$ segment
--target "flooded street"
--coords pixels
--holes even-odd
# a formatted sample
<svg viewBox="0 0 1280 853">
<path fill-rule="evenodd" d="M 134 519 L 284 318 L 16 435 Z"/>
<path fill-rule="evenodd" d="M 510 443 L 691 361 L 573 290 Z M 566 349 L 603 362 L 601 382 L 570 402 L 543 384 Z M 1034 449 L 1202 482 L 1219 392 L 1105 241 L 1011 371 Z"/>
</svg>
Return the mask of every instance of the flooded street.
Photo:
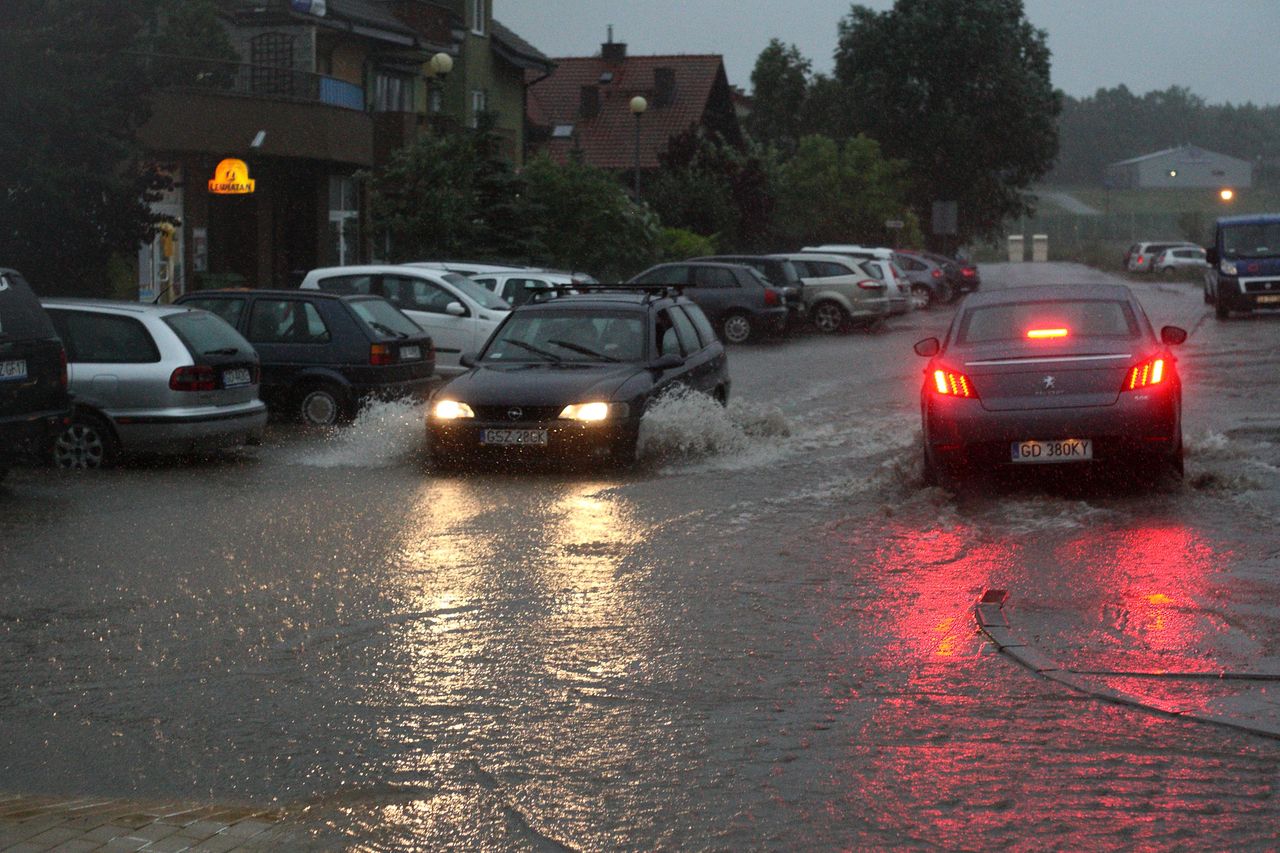
<svg viewBox="0 0 1280 853">
<path fill-rule="evenodd" d="M 1280 726 L 1280 586 L 1280 315 L 1215 321 L 1196 283 L 1146 281 L 1133 285 L 1155 325 L 1178 324 L 1192 333 L 1179 355 L 1185 390 L 1186 480 L 1143 491 L 1121 483 L 1016 482 L 954 494 L 922 484 L 917 339 L 945 332 L 950 308 L 906 315 L 880 331 L 732 348 L 733 401 L 727 410 L 696 397 L 669 401 L 647 418 L 635 471 L 435 474 L 420 459 L 421 408 L 383 404 L 335 436 L 276 426 L 262 447 L 214 461 L 136 464 L 86 476 L 26 468 L 0 485 L 0 793 L 239 804 L 281 810 L 299 834 L 321 848 L 713 848 L 1274 846 L 1280 813 L 1280 741 L 1257 733 Z M 1079 678 L 1081 690 L 1044 677 L 998 650 L 977 627 L 973 604 L 989 588 L 1008 592 L 1004 612 L 1016 642 Z M 1106 281 L 1108 276 L 1073 264 L 983 267 L 985 289 L 1018 281 Z"/>
</svg>

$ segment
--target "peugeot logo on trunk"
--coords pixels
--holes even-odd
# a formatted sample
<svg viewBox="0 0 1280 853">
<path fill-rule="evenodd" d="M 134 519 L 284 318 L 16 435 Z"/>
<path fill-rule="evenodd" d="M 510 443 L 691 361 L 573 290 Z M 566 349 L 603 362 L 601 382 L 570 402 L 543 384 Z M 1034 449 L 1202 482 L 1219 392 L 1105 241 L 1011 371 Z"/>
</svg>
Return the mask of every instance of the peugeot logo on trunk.
<svg viewBox="0 0 1280 853">
<path fill-rule="evenodd" d="M 1044 390 L 1051 390 L 1055 388 L 1056 380 L 1052 375 L 1043 376 L 1042 382 Z"/>
</svg>

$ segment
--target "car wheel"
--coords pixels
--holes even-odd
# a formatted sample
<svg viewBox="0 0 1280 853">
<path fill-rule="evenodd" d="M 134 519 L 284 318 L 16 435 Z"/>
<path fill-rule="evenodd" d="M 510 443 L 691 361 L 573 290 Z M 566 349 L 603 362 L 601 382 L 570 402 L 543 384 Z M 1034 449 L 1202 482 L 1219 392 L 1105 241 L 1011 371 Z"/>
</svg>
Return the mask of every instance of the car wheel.
<svg viewBox="0 0 1280 853">
<path fill-rule="evenodd" d="M 76 413 L 70 423 L 55 438 L 52 449 L 52 461 L 57 468 L 68 470 L 93 470 L 109 467 L 114 463 L 118 454 L 118 442 L 107 423 L 96 416 L 84 413 Z"/>
<path fill-rule="evenodd" d="M 310 426 L 333 426 L 345 418 L 344 404 L 340 392 L 332 386 L 319 386 L 305 391 L 299 406 L 299 414 L 302 422 Z"/>
<path fill-rule="evenodd" d="M 750 319 L 744 314 L 735 312 L 727 315 L 722 322 L 722 333 L 726 342 L 734 344 L 740 344 L 750 340 L 752 333 Z"/>
<path fill-rule="evenodd" d="M 814 306 L 811 312 L 811 321 L 816 329 L 822 334 L 832 334 L 844 331 L 848 328 L 849 319 L 847 314 L 839 304 L 829 301 L 823 301 Z"/>
<path fill-rule="evenodd" d="M 912 286 L 912 299 L 913 307 L 917 310 L 922 310 L 927 309 L 931 306 L 933 299 L 932 293 L 926 285 L 920 284 L 916 284 Z"/>
</svg>

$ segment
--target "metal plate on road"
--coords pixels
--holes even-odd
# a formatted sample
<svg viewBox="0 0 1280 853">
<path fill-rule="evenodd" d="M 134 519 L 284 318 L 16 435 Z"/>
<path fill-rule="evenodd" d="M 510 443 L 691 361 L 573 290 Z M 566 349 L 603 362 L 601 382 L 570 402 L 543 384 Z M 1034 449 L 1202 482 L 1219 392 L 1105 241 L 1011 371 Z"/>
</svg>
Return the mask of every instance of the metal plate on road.
<svg viewBox="0 0 1280 853">
<path fill-rule="evenodd" d="M 25 359 L 0 361 L 0 381 L 26 379 L 28 375 L 27 368 L 27 363 Z"/>
<path fill-rule="evenodd" d="M 481 434 L 480 443 L 486 445 L 519 446 L 533 445 L 544 446 L 548 444 L 548 435 L 547 430 L 537 429 L 484 429 Z"/>
<path fill-rule="evenodd" d="M 1011 462 L 1016 463 L 1029 463 L 1033 464 L 1056 463 L 1092 460 L 1092 439 L 1066 439 L 1049 441 L 1029 440 L 1011 443 Z"/>
</svg>

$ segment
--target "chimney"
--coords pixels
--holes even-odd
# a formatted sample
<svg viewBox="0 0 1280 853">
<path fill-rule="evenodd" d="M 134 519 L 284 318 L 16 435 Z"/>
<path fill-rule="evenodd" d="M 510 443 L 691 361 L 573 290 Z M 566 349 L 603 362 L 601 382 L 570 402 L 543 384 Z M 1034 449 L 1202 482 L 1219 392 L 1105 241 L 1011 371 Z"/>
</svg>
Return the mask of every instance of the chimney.
<svg viewBox="0 0 1280 853">
<path fill-rule="evenodd" d="M 580 90 L 580 101 L 579 114 L 581 118 L 587 119 L 596 117 L 600 111 L 600 94 L 598 88 L 593 85 L 583 85 Z"/>
<path fill-rule="evenodd" d="M 607 30 L 607 41 L 601 45 L 601 56 L 604 61 L 611 64 L 618 64 L 624 61 L 626 57 L 626 43 L 614 42 L 613 37 L 613 27 L 610 23 Z"/>
<path fill-rule="evenodd" d="M 676 70 L 672 67 L 656 67 L 654 71 L 654 95 L 653 99 L 655 107 L 664 107 L 669 106 L 675 101 L 676 81 Z"/>
</svg>

